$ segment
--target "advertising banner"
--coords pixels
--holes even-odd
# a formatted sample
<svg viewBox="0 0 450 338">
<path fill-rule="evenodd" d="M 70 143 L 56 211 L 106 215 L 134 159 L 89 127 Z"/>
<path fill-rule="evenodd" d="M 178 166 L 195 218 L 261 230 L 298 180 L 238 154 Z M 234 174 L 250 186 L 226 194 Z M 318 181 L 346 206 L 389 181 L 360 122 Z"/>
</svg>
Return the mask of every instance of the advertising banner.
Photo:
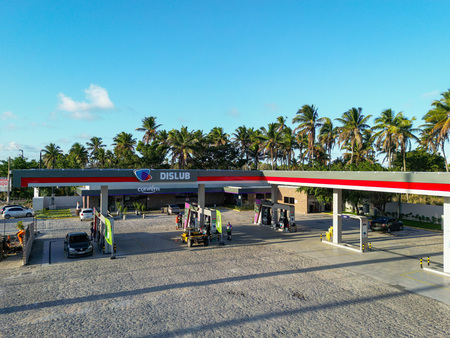
<svg viewBox="0 0 450 338">
<path fill-rule="evenodd" d="M 8 179 L 5 177 L 0 177 L 0 192 L 6 192 L 8 187 Z"/>
</svg>

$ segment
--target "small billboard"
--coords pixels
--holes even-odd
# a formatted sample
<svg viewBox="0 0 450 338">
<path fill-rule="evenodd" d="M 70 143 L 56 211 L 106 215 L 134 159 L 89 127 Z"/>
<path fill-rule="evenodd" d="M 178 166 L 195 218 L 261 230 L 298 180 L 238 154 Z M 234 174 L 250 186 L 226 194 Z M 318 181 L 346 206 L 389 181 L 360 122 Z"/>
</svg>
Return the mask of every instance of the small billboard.
<svg viewBox="0 0 450 338">
<path fill-rule="evenodd" d="M 8 178 L 4 177 L 0 177 L 0 192 L 7 192 L 8 186 Z"/>
</svg>

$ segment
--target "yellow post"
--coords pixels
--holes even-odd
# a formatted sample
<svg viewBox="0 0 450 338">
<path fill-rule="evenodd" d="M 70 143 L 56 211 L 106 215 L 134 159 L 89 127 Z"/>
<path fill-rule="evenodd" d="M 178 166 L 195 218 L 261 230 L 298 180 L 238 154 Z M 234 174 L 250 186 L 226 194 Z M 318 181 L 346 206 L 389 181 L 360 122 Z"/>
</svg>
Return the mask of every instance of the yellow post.
<svg viewBox="0 0 450 338">
<path fill-rule="evenodd" d="M 320 241 L 322 241 L 322 232 L 320 235 Z"/>
<path fill-rule="evenodd" d="M 427 260 L 427 265 L 430 266 L 430 258 L 428 255 Z"/>
<path fill-rule="evenodd" d="M 371 243 L 369 243 L 369 251 L 371 251 Z"/>
<path fill-rule="evenodd" d="M 364 252 L 365 247 L 363 243 L 362 246 L 362 251 Z"/>
<path fill-rule="evenodd" d="M 421 256 L 420 261 L 420 268 L 423 269 L 423 260 Z"/>
</svg>

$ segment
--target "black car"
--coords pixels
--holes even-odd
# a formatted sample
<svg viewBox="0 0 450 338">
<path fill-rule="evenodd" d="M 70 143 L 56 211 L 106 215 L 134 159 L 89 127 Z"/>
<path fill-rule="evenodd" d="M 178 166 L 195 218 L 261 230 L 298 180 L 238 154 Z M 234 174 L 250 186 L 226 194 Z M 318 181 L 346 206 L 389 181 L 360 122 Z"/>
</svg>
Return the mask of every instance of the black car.
<svg viewBox="0 0 450 338">
<path fill-rule="evenodd" d="M 64 249 L 68 258 L 73 257 L 88 255 L 93 255 L 93 247 L 90 238 L 86 232 L 77 232 L 73 233 L 68 233 L 64 241 Z"/>
<path fill-rule="evenodd" d="M 389 233 L 392 231 L 399 230 L 403 230 L 403 223 L 400 221 L 394 218 L 388 217 L 380 217 L 370 222 L 370 227 L 372 231 L 385 231 Z"/>
</svg>

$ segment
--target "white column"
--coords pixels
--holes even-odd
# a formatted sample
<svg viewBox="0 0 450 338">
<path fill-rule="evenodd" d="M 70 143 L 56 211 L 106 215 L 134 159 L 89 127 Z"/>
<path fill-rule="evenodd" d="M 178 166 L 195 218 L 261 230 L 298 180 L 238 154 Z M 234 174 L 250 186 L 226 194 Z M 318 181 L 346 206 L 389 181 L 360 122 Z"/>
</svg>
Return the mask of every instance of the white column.
<svg viewBox="0 0 450 338">
<path fill-rule="evenodd" d="M 333 189 L 333 243 L 342 243 L 342 220 L 340 215 L 338 215 L 342 213 L 342 190 L 340 189 Z"/>
<path fill-rule="evenodd" d="M 444 197 L 443 224 L 443 242 L 444 240 L 443 247 L 443 271 L 447 273 L 450 273 L 450 197 Z"/>
<path fill-rule="evenodd" d="M 100 212 L 103 216 L 107 217 L 108 207 L 108 186 L 101 186 L 100 203 Z"/>
<path fill-rule="evenodd" d="M 271 197 L 273 204 L 278 203 L 278 185 L 271 185 Z M 272 218 L 272 225 L 276 225 L 278 221 L 278 211 L 275 207 L 271 210 L 273 211 Z"/>
<path fill-rule="evenodd" d="M 198 187 L 198 201 L 200 209 L 200 216 L 199 214 L 200 220 L 200 227 L 203 227 L 204 223 L 204 218 L 205 200 L 205 184 L 199 184 Z"/>
</svg>

